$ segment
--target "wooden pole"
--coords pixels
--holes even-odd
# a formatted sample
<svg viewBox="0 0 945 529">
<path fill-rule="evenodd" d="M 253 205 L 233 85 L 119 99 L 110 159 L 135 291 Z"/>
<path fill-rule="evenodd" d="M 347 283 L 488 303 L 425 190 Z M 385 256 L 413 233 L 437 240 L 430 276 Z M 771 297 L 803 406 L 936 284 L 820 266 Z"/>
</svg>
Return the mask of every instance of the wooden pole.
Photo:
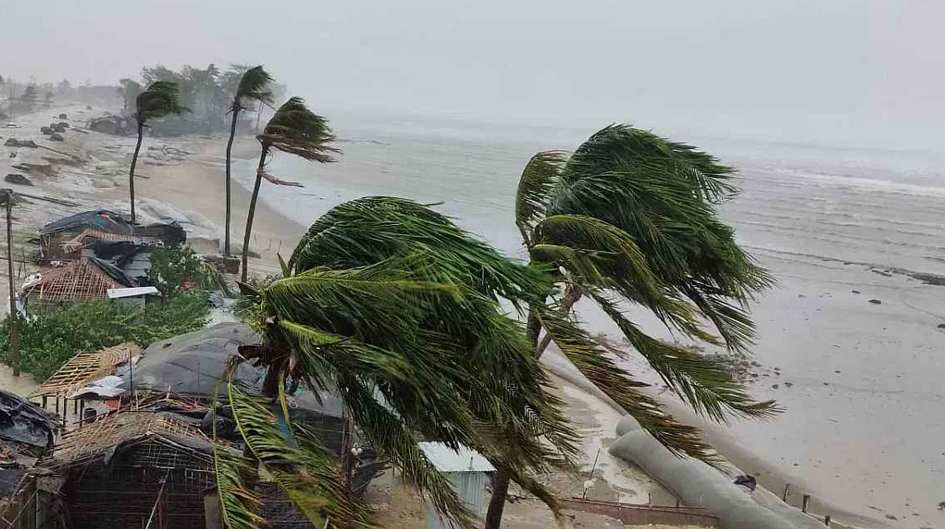
<svg viewBox="0 0 945 529">
<path fill-rule="evenodd" d="M 8 281 L 11 325 L 9 347 L 11 361 L 14 377 L 18 377 L 20 373 L 19 328 L 18 314 L 16 309 L 13 254 L 12 225 L 12 207 L 13 193 L 11 189 L 7 189 L 2 192 L 6 202 L 7 255 L 8 263 Z"/>
<path fill-rule="evenodd" d="M 830 515 L 826 515 L 824 520 L 825 524 L 825 525 L 829 527 L 831 524 L 831 517 Z"/>
<path fill-rule="evenodd" d="M 809 494 L 804 494 L 802 500 L 802 512 L 807 513 L 808 511 L 809 504 L 811 499 L 811 495 Z"/>
<path fill-rule="evenodd" d="M 787 497 L 789 493 L 790 485 L 789 483 L 785 485 L 782 497 L 782 501 L 787 501 Z"/>
</svg>

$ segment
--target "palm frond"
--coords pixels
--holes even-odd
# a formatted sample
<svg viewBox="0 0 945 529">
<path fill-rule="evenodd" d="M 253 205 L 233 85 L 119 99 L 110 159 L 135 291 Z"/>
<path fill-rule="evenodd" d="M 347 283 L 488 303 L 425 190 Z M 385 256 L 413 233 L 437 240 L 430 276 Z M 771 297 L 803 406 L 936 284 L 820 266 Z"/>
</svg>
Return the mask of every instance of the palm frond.
<svg viewBox="0 0 945 529">
<path fill-rule="evenodd" d="M 650 263 L 633 238 L 626 232 L 602 220 L 586 215 L 560 215 L 548 216 L 535 226 L 533 243 L 538 247 L 538 252 L 532 252 L 532 260 L 553 259 L 545 262 L 567 269 L 572 280 L 582 285 L 598 289 L 612 289 L 620 293 L 623 298 L 646 306 L 663 321 L 689 334 L 702 335 L 689 304 L 677 298 L 671 285 L 665 285 L 650 267 Z"/>
<path fill-rule="evenodd" d="M 535 224 L 544 218 L 549 193 L 557 183 L 557 179 L 567 159 L 566 153 L 559 151 L 547 151 L 534 155 L 523 170 L 516 192 L 515 211 L 516 223 L 523 237 L 526 246 L 531 246 L 530 234 Z"/>
<path fill-rule="evenodd" d="M 582 177 L 599 175 L 644 164 L 659 164 L 678 179 L 686 182 L 696 198 L 717 203 L 734 195 L 738 189 L 729 182 L 734 172 L 733 168 L 720 164 L 716 158 L 684 143 L 674 142 L 646 131 L 622 124 L 607 126 L 593 135 L 577 149 L 565 168 L 563 178 L 572 182 Z"/>
<path fill-rule="evenodd" d="M 254 529 L 266 524 L 265 520 L 258 514 L 262 501 L 248 483 L 255 483 L 258 478 L 256 470 L 247 459 L 219 442 L 217 435 L 217 411 L 220 404 L 219 396 L 221 387 L 229 377 L 229 373 L 235 369 L 237 363 L 231 361 L 226 366 L 226 371 L 216 384 L 212 406 L 212 444 L 214 456 L 214 465 L 218 496 L 221 502 L 221 513 L 225 527 L 236 529 Z"/>
<path fill-rule="evenodd" d="M 335 161 L 332 155 L 342 151 L 330 145 L 335 139 L 326 118 L 315 114 L 307 108 L 302 97 L 292 97 L 281 106 L 267 124 L 263 133 L 256 137 L 265 148 L 271 147 L 309 160 L 327 163 Z"/>
<path fill-rule="evenodd" d="M 136 119 L 142 124 L 152 119 L 156 119 L 170 115 L 179 115 L 190 110 L 184 107 L 179 104 L 179 88 L 177 82 L 161 81 L 155 81 L 145 91 L 140 93 L 136 99 L 137 108 Z"/>
<path fill-rule="evenodd" d="M 221 513 L 225 527 L 233 529 L 256 529 L 265 525 L 266 521 L 258 514 L 262 501 L 255 492 L 251 490 L 247 484 L 255 481 L 255 471 L 244 457 L 231 449 L 223 446 L 215 441 L 213 445 L 215 475 L 217 483 L 218 494 L 221 501 Z"/>
<path fill-rule="evenodd" d="M 335 464 L 333 456 L 314 435 L 297 425 L 293 426 L 291 439 L 276 426 L 280 421 L 290 422 L 287 416 L 277 417 L 268 398 L 250 395 L 239 389 L 236 381 L 230 380 L 228 387 L 228 394 L 235 422 L 245 442 L 254 455 L 298 509 L 316 527 L 325 526 L 326 518 L 330 518 L 334 527 L 356 527 L 369 525 L 365 508 L 350 498 L 346 491 L 339 468 Z"/>
<path fill-rule="evenodd" d="M 639 424 L 659 442 L 677 455 L 686 455 L 710 462 L 716 461 L 718 457 L 712 448 L 703 441 L 697 429 L 679 422 L 663 410 L 663 406 L 640 390 L 648 385 L 636 380 L 609 357 L 606 349 L 601 346 L 582 329 L 567 318 L 552 310 L 541 310 L 536 314 L 545 330 L 549 333 L 562 352 L 581 373 L 626 412 L 636 419 Z"/>
<path fill-rule="evenodd" d="M 429 207 L 401 198 L 377 196 L 360 198 L 337 206 L 318 219 L 303 237 L 289 261 L 290 270 L 301 271 L 323 266 L 339 269 L 369 265 L 388 258 L 417 254 L 437 264 L 427 269 L 434 281 L 468 285 L 475 290 L 510 300 L 513 304 L 536 297 L 535 292 L 551 292 L 551 280 L 543 271 L 514 262 L 453 224 L 448 218 Z"/>
<path fill-rule="evenodd" d="M 618 326 L 627 338 L 632 347 L 644 357 L 671 390 L 681 397 L 696 413 L 720 422 L 727 422 L 729 413 L 752 418 L 769 418 L 780 411 L 773 401 L 756 402 L 751 398 L 743 384 L 733 377 L 729 369 L 721 363 L 703 356 L 694 351 L 674 346 L 650 337 L 626 318 L 612 301 L 597 293 L 590 293 L 605 312 Z"/>
<path fill-rule="evenodd" d="M 273 92 L 269 89 L 269 84 L 275 80 L 265 70 L 262 65 L 248 69 L 241 77 L 234 96 L 233 109 L 242 109 L 242 100 L 253 100 L 265 104 L 271 105 L 274 101 Z"/>
</svg>

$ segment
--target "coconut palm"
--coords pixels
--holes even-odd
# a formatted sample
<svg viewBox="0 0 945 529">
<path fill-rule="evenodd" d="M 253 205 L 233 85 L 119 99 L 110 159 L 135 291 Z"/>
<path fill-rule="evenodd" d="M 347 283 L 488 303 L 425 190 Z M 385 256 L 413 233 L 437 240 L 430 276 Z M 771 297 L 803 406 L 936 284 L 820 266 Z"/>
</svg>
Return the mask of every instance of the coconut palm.
<svg viewBox="0 0 945 529">
<path fill-rule="evenodd" d="M 224 247 L 224 255 L 229 256 L 230 252 L 231 191 L 231 151 L 235 136 L 239 113 L 246 108 L 245 103 L 249 101 L 255 101 L 259 105 L 267 104 L 271 105 L 273 101 L 273 95 L 267 84 L 274 80 L 260 65 L 247 70 L 241 77 L 235 92 L 230 106 L 231 118 L 231 128 L 226 150 L 225 212 Z"/>
<path fill-rule="evenodd" d="M 256 174 L 256 178 L 248 212 L 242 251 L 242 265 L 241 280 L 246 282 L 249 246 L 255 209 L 262 179 L 264 178 L 278 185 L 293 185 L 301 187 L 300 184 L 279 180 L 265 171 L 268 157 L 273 149 L 296 155 L 310 161 L 327 163 L 335 161 L 332 155 L 341 151 L 329 145 L 335 138 L 332 134 L 327 119 L 317 115 L 307 108 L 302 97 L 292 97 L 279 108 L 267 124 L 262 134 L 256 136 L 261 145 L 261 151 Z"/>
<path fill-rule="evenodd" d="M 738 193 L 731 181 L 733 170 L 691 146 L 671 141 L 626 125 L 613 125 L 595 133 L 570 156 L 560 151 L 535 154 L 523 171 L 516 195 L 516 222 L 532 262 L 551 266 L 563 295 L 556 296 L 557 315 L 531 310 L 528 324 L 539 357 L 551 339 L 589 380 L 609 396 L 659 441 L 675 453 L 711 460 L 713 453 L 695 430 L 679 423 L 661 410 L 657 402 L 637 391 L 636 396 L 625 390 L 642 386 L 607 356 L 607 352 L 622 356 L 628 353 L 588 339 L 567 325 L 573 305 L 581 298 L 590 298 L 616 323 L 633 349 L 643 357 L 669 387 L 699 414 L 721 422 L 730 416 L 765 417 L 778 410 L 772 401 L 755 402 L 724 366 L 693 351 L 652 338 L 625 315 L 622 305 L 638 305 L 649 310 L 668 326 L 685 337 L 711 344 L 723 344 L 733 351 L 746 352 L 755 331 L 747 306 L 753 295 L 773 284 L 769 274 L 736 244 L 732 228 L 718 220 L 714 207 Z M 499 528 L 508 480 L 499 472 L 487 520 L 487 529 Z M 704 328 L 704 322 L 713 326 L 719 337 Z M 538 343 L 540 329 L 545 330 L 545 340 Z"/>
<path fill-rule="evenodd" d="M 144 129 L 150 120 L 157 119 L 170 115 L 179 115 L 189 110 L 179 104 L 178 83 L 162 81 L 155 81 L 143 92 L 137 95 L 135 117 L 137 124 L 137 141 L 131 164 L 129 175 L 129 184 L 131 208 L 131 220 L 133 224 L 136 220 L 135 209 L 134 174 L 139 153 L 143 138 Z"/>
<path fill-rule="evenodd" d="M 268 366 L 267 386 L 275 389 L 270 397 L 252 396 L 232 382 L 227 389 L 235 420 L 255 461 L 248 464 L 222 450 L 217 458 L 219 491 L 228 528 L 259 527 L 258 499 L 251 490 L 256 467 L 262 465 L 316 527 L 323 527 L 328 516 L 336 527 L 359 526 L 367 521 L 361 507 L 343 495 L 335 467 L 315 436 L 292 424 L 293 441 L 287 440 L 274 425 L 287 419 L 284 391 L 286 377 L 338 395 L 368 442 L 389 459 L 444 515 L 464 523 L 471 517 L 443 475 L 434 468 L 417 445 L 424 440 L 474 448 L 557 511 L 553 497 L 531 477 L 559 466 L 569 467 L 576 441 L 560 410 L 561 403 L 543 389 L 547 383 L 521 323 L 500 310 L 499 297 L 521 307 L 537 303 L 536 294 L 552 287 L 546 272 L 508 260 L 431 209 L 409 201 L 387 197 L 369 197 L 338 205 L 314 223 L 283 268 L 283 277 L 257 289 L 242 284 L 244 294 L 252 300 L 251 325 L 265 338 L 262 346 L 241 348 L 241 357 Z"/>
</svg>

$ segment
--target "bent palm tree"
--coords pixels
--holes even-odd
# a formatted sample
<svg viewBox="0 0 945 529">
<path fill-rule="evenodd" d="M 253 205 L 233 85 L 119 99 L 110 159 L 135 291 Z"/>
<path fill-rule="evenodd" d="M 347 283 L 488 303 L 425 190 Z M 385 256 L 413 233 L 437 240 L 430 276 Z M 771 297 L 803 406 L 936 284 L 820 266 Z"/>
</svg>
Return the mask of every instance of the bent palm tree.
<svg viewBox="0 0 945 529">
<path fill-rule="evenodd" d="M 264 171 L 267 160 L 272 148 L 299 156 L 307 160 L 328 163 L 334 161 L 332 154 L 342 152 L 328 145 L 335 139 L 326 119 L 313 113 L 306 107 L 302 98 L 293 96 L 279 108 L 267 124 L 263 132 L 257 138 L 261 145 L 261 152 L 257 170 L 255 183 L 249 207 L 242 251 L 242 264 L 241 279 L 245 283 L 247 276 L 248 252 L 255 209 L 261 182 L 263 178 L 278 185 L 293 185 L 301 187 L 300 184 L 282 181 Z"/>
<path fill-rule="evenodd" d="M 242 76 L 236 89 L 230 108 L 232 115 L 230 134 L 226 149 L 225 214 L 224 241 L 224 256 L 230 256 L 231 194 L 231 153 L 234 140 L 239 113 L 246 108 L 243 102 L 250 101 L 255 101 L 260 105 L 273 103 L 273 95 L 267 85 L 274 80 L 260 65 L 246 71 Z"/>
<path fill-rule="evenodd" d="M 188 110 L 179 104 L 179 90 L 176 82 L 156 81 L 149 86 L 147 90 L 137 95 L 136 102 L 137 141 L 129 173 L 129 184 L 131 208 L 131 220 L 133 224 L 136 220 L 135 209 L 134 174 L 139 153 L 142 142 L 144 129 L 149 120 L 156 119 L 170 115 L 178 115 Z"/>
<path fill-rule="evenodd" d="M 683 348 L 650 337 L 624 315 L 620 304 L 636 304 L 651 310 L 662 322 L 687 337 L 745 352 L 755 332 L 747 306 L 753 295 L 772 285 L 770 275 L 736 244 L 733 230 L 718 220 L 713 207 L 738 193 L 730 181 L 733 170 L 692 146 L 663 139 L 651 133 L 617 124 L 595 133 L 569 157 L 560 151 L 535 154 L 523 171 L 516 195 L 516 222 L 532 262 L 552 267 L 564 291 L 555 314 L 532 309 L 528 318 L 537 357 L 551 339 L 581 372 L 672 452 L 710 460 L 714 455 L 695 430 L 672 419 L 655 400 L 638 391 L 642 385 L 612 360 L 608 353 L 627 354 L 589 339 L 569 324 L 571 308 L 581 297 L 590 297 L 616 323 L 630 344 L 660 376 L 664 382 L 699 414 L 724 423 L 730 414 L 748 417 L 766 417 L 778 411 L 773 401 L 754 402 L 743 387 L 723 365 Z M 487 518 L 487 529 L 499 528 L 505 496 L 494 493 Z M 716 338 L 701 326 L 707 319 L 722 338 Z M 504 477 L 500 472 L 496 488 L 502 491 Z M 547 333 L 541 345 L 537 340 L 541 328 Z"/>
<path fill-rule="evenodd" d="M 420 451 L 417 442 L 427 440 L 474 448 L 557 511 L 553 497 L 530 476 L 558 466 L 569 466 L 576 449 L 574 436 L 559 408 L 561 403 L 543 389 L 547 383 L 520 322 L 503 314 L 497 300 L 500 296 L 517 304 L 536 301 L 535 293 L 551 287 L 545 272 L 510 261 L 425 206 L 393 197 L 370 197 L 338 205 L 314 223 L 282 270 L 284 277 L 256 290 L 243 284 L 244 293 L 254 301 L 251 324 L 265 338 L 262 346 L 240 350 L 244 359 L 258 361 L 269 367 L 275 399 L 249 396 L 233 382 L 227 387 L 234 418 L 252 454 L 316 527 L 323 527 L 328 516 L 336 527 L 361 526 L 368 518 L 342 493 L 337 472 L 316 437 L 293 425 L 293 441 L 287 441 L 273 425 L 285 417 L 284 379 L 290 376 L 311 388 L 335 391 L 369 442 L 403 471 L 444 515 L 464 523 L 471 516 L 445 478 Z M 222 453 L 217 459 L 219 488 L 228 528 L 258 527 L 257 499 L 251 490 L 254 468 Z"/>
</svg>

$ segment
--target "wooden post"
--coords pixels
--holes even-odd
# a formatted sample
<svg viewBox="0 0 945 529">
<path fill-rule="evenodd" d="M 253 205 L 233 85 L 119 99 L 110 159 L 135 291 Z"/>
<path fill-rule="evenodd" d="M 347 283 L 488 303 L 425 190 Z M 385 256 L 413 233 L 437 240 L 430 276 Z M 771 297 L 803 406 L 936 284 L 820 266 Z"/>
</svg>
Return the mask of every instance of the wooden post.
<svg viewBox="0 0 945 529">
<path fill-rule="evenodd" d="M 790 485 L 789 483 L 785 485 L 782 497 L 782 501 L 787 501 L 787 497 L 789 493 Z"/>
<path fill-rule="evenodd" d="M 825 525 L 829 527 L 831 524 L 831 517 L 830 515 L 826 515 L 824 521 Z"/>
<path fill-rule="evenodd" d="M 13 191 L 6 188 L 3 192 L 3 198 L 6 202 L 6 223 L 7 241 L 8 281 L 10 308 L 10 322 L 11 326 L 10 330 L 9 347 L 11 363 L 14 377 L 18 377 L 20 373 L 19 328 L 18 314 L 16 309 L 13 255 L 12 224 L 12 209 Z"/>
<path fill-rule="evenodd" d="M 811 499 L 811 495 L 809 494 L 804 494 L 802 500 L 802 512 L 807 513 L 808 511 L 809 504 Z"/>
</svg>

